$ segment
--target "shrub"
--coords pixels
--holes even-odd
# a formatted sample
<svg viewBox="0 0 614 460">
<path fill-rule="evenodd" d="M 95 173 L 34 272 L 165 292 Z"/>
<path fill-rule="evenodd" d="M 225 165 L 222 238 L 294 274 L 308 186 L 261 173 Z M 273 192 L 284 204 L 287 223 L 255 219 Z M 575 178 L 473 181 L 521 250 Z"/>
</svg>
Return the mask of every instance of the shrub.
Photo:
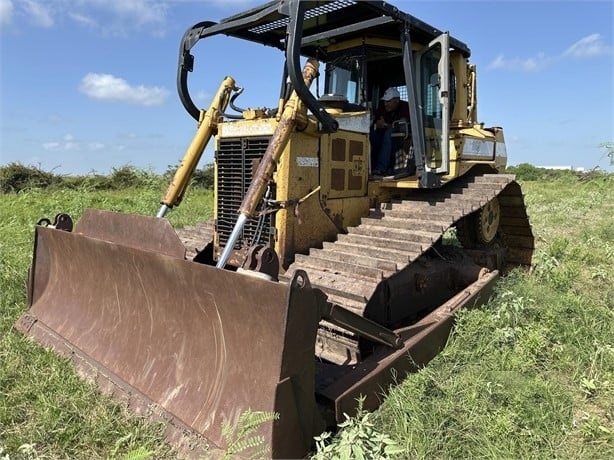
<svg viewBox="0 0 614 460">
<path fill-rule="evenodd" d="M 193 176 L 192 181 L 192 186 L 208 189 L 214 189 L 214 168 L 213 164 L 209 164 L 201 168 L 196 170 Z"/>
<path fill-rule="evenodd" d="M 566 169 L 553 169 L 537 167 L 527 163 L 523 163 L 515 166 L 508 166 L 505 172 L 516 175 L 517 179 L 524 181 L 557 180 L 574 179 L 585 181 L 596 179 L 611 180 L 611 174 L 597 167 L 586 171 L 582 170 L 577 171 Z"/>
<path fill-rule="evenodd" d="M 116 168 L 112 168 L 111 173 L 107 175 L 103 175 L 93 172 L 86 175 L 68 175 L 64 176 L 45 171 L 38 167 L 23 165 L 19 163 L 11 163 L 5 166 L 0 166 L 0 193 L 16 193 L 27 189 L 38 188 L 44 189 L 48 188 L 79 189 L 84 188 L 90 190 L 120 190 L 128 188 L 158 186 L 161 180 L 160 176 L 149 170 L 140 169 L 130 165 L 126 165 Z M 211 185 L 213 180 L 211 175 Z M 204 179 L 199 179 L 201 183 Z"/>
<path fill-rule="evenodd" d="M 111 173 L 107 179 L 107 188 L 119 190 L 127 188 L 147 186 L 158 181 L 159 177 L 150 171 L 139 169 L 130 165 L 125 165 L 118 168 L 112 168 Z"/>
<path fill-rule="evenodd" d="M 355 417 L 350 417 L 344 413 L 346 420 L 338 425 L 339 431 L 334 438 L 331 433 L 326 432 L 319 436 L 315 437 L 317 452 L 312 456 L 312 460 L 336 459 L 370 459 L 384 460 L 389 459 L 403 452 L 402 448 L 388 435 L 377 430 L 373 421 L 373 414 L 363 409 L 364 397 L 360 397 L 358 401 L 358 410 Z"/>
<path fill-rule="evenodd" d="M 575 177 L 583 173 L 577 173 L 571 170 L 566 170 L 542 168 L 526 163 L 524 163 L 514 166 L 508 166 L 506 169 L 506 173 L 515 174 L 518 180 L 529 181 L 548 180 Z"/>
<path fill-rule="evenodd" d="M 19 192 L 26 189 L 33 188 L 45 188 L 61 180 L 51 172 L 47 172 L 38 167 L 32 166 L 27 166 L 14 162 L 0 168 L 0 191 L 4 193 L 15 192 Z"/>
<path fill-rule="evenodd" d="M 213 164 L 209 163 L 199 169 L 196 169 L 191 180 L 191 186 L 196 187 L 207 189 L 214 189 L 214 176 L 215 172 Z M 173 178 L 178 166 L 169 165 L 163 176 L 169 183 Z"/>
</svg>

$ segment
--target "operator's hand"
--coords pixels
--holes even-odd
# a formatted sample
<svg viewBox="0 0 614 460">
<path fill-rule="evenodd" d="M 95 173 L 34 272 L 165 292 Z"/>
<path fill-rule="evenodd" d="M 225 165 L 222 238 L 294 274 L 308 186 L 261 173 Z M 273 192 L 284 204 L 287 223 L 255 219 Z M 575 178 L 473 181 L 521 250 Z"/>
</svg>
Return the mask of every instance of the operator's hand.
<svg viewBox="0 0 614 460">
<path fill-rule="evenodd" d="M 375 121 L 375 125 L 376 129 L 384 129 L 388 126 L 382 116 L 381 116 Z"/>
</svg>

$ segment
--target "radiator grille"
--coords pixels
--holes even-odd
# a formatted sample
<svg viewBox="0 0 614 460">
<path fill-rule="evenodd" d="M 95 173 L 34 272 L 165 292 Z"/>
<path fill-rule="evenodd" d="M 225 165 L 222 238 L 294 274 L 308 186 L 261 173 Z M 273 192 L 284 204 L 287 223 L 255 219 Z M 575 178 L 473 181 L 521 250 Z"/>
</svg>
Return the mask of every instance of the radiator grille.
<svg viewBox="0 0 614 460">
<path fill-rule="evenodd" d="M 218 175 L 217 188 L 217 227 L 220 246 L 225 246 L 234 227 L 238 214 L 238 210 L 250 184 L 257 165 L 263 156 L 269 143 L 269 137 L 251 137 L 247 138 L 232 138 L 220 139 L 217 155 L 217 171 Z M 254 244 L 270 245 L 272 242 L 273 214 L 268 214 L 265 219 L 260 237 L 255 241 L 258 225 L 258 219 L 251 219 L 246 223 L 234 249 L 245 249 Z"/>
</svg>

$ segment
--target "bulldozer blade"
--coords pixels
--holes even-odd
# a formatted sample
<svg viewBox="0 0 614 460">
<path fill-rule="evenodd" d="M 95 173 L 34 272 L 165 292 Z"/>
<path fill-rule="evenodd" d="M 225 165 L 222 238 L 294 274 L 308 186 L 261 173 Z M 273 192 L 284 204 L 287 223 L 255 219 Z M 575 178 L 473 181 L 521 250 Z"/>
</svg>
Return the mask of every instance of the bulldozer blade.
<svg viewBox="0 0 614 460">
<path fill-rule="evenodd" d="M 495 270 L 483 274 L 475 281 L 413 325 L 394 330 L 403 340 L 402 346 L 396 349 L 381 347 L 361 363 L 347 367 L 342 376 L 329 385 L 324 385 L 317 389 L 320 396 L 334 403 L 334 412 L 338 423 L 343 421 L 343 414 L 355 416 L 357 408 L 356 400 L 364 396 L 362 407 L 366 410 L 375 410 L 382 402 L 382 396 L 386 394 L 389 388 L 400 383 L 406 376 L 421 369 L 444 348 L 448 340 L 457 313 L 460 309 L 474 307 L 487 302 L 493 291 L 494 284 L 499 277 L 499 271 Z"/>
<path fill-rule="evenodd" d="M 300 457 L 310 450 L 313 437 L 325 428 L 316 405 L 314 347 L 321 303 L 326 298 L 318 289 L 312 289 L 304 272 L 300 272 L 286 285 L 215 268 L 185 260 L 175 233 L 166 220 L 96 211 L 86 214 L 74 233 L 43 227 L 36 227 L 34 256 L 30 274 L 29 293 L 30 308 L 18 321 L 17 328 L 42 344 L 70 357 L 80 371 L 97 382 L 103 392 L 112 392 L 139 413 L 156 414 L 168 422 L 168 437 L 172 444 L 205 442 L 211 451 L 226 450 L 228 441 L 222 434 L 223 422 L 235 424 L 245 410 L 279 413 L 279 419 L 260 426 L 259 430 L 275 458 Z M 160 247 L 175 248 L 161 253 Z"/>
</svg>

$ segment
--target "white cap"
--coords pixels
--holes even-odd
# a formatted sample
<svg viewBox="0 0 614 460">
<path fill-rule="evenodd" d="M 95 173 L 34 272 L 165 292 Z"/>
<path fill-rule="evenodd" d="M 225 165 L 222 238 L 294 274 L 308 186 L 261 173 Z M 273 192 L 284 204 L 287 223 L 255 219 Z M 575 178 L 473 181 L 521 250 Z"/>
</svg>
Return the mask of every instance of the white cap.
<svg viewBox="0 0 614 460">
<path fill-rule="evenodd" d="M 388 101 L 394 98 L 400 98 L 400 94 L 396 88 L 392 87 L 389 87 L 385 92 L 381 99 L 385 101 Z"/>
</svg>

